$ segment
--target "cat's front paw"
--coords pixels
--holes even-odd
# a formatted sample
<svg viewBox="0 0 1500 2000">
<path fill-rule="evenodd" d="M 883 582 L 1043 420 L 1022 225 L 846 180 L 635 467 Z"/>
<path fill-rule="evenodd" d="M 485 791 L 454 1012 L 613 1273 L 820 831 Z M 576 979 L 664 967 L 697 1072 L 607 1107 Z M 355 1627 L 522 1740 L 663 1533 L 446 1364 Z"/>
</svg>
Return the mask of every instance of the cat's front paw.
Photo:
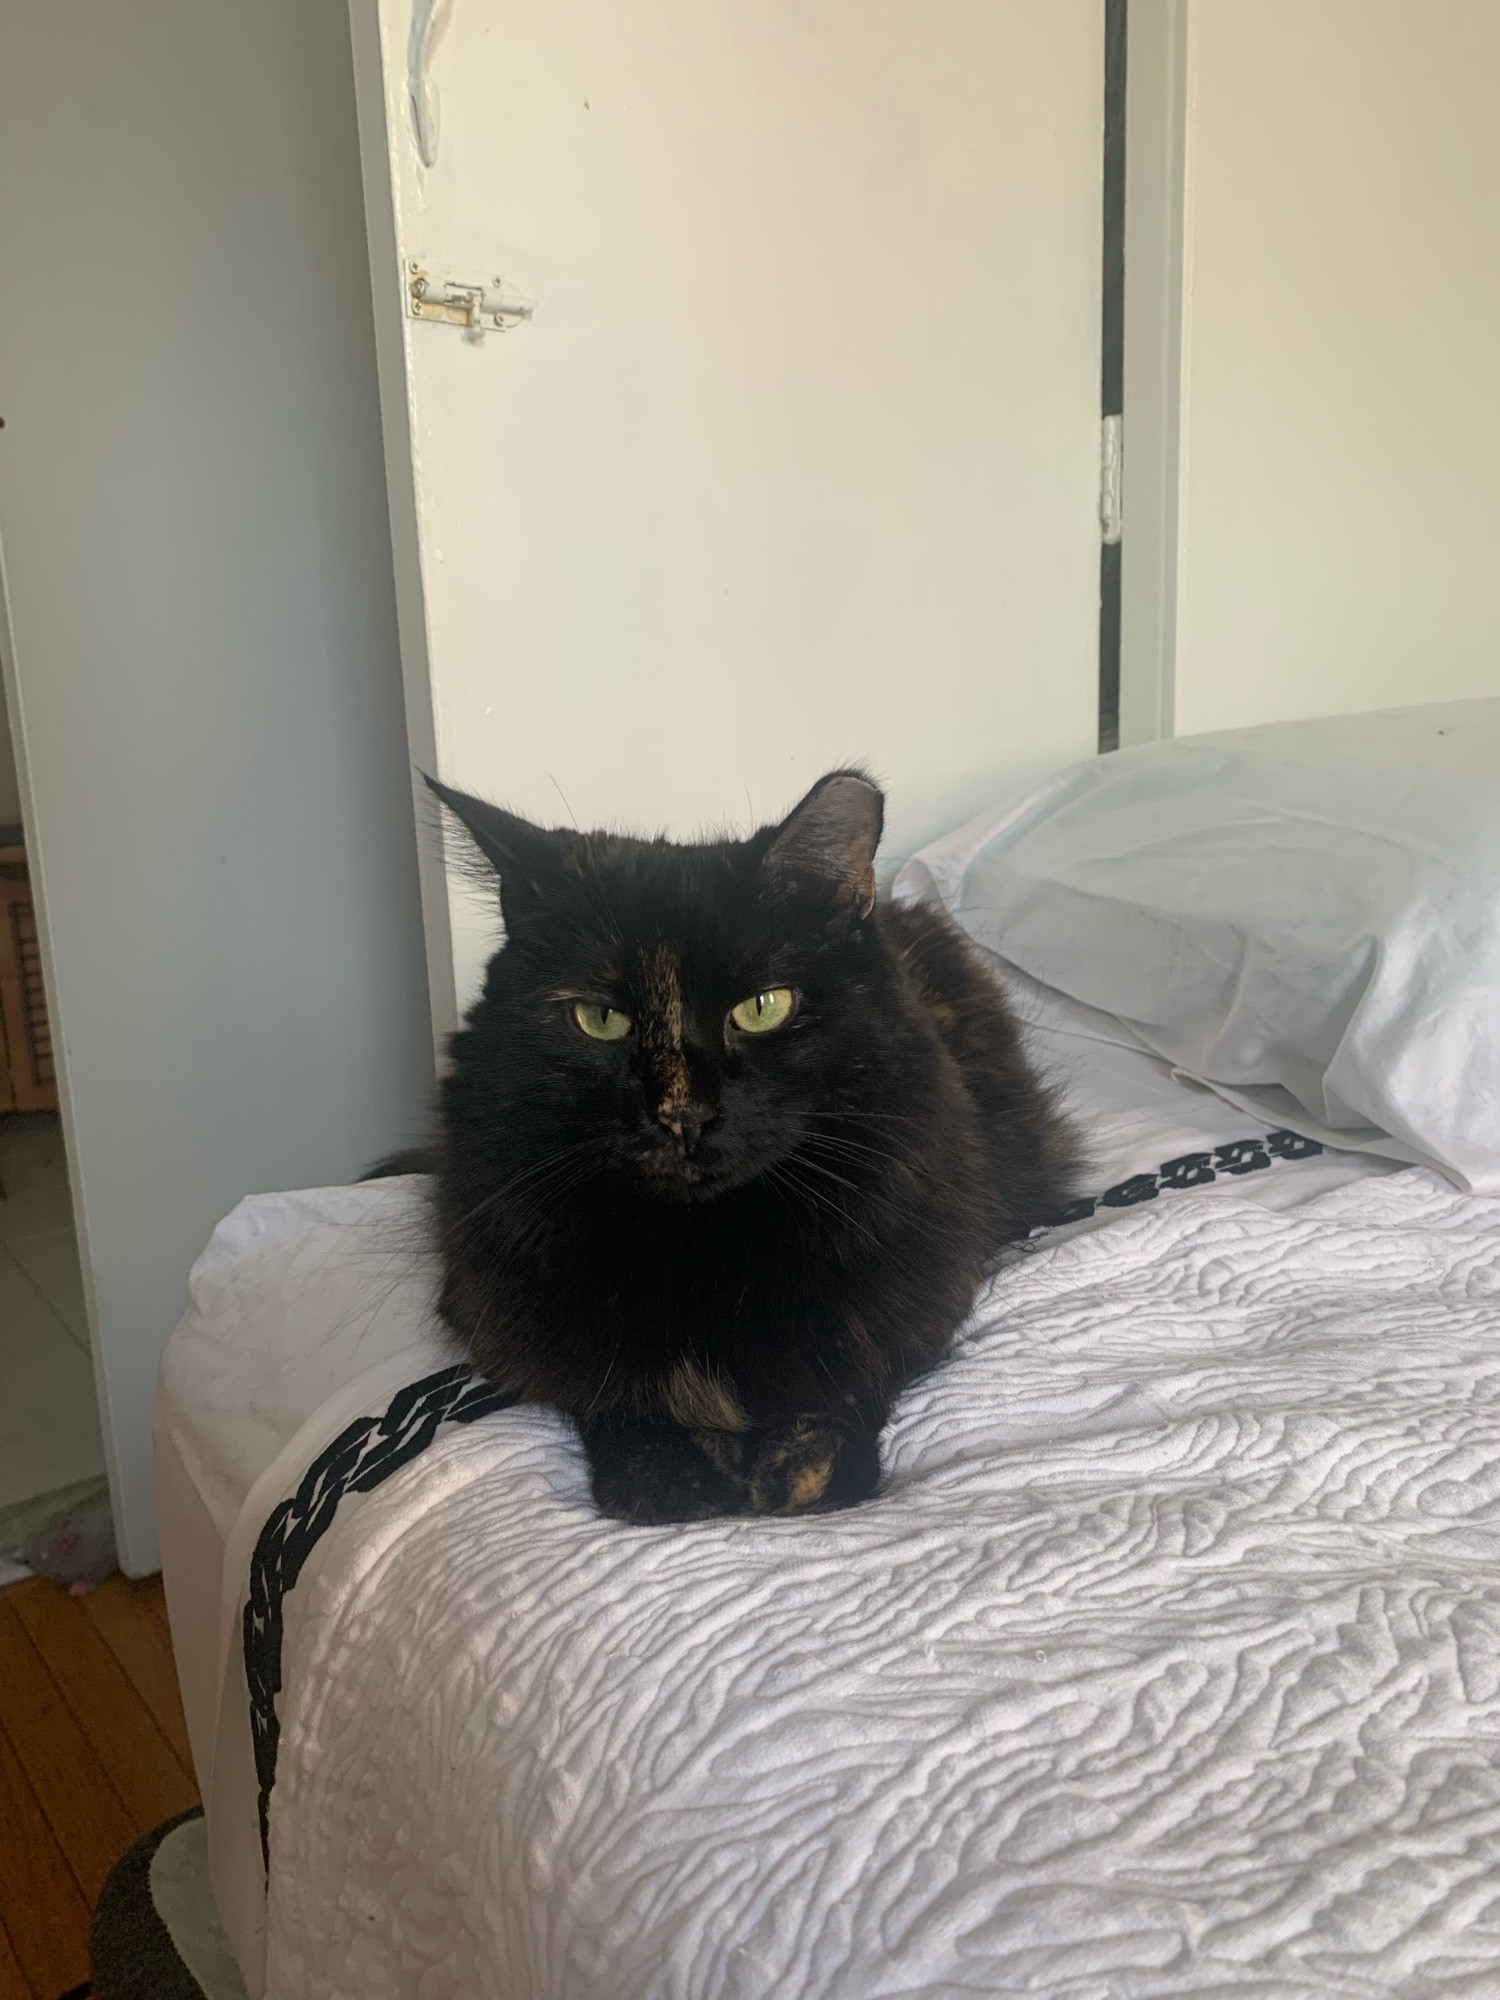
<svg viewBox="0 0 1500 2000">
<path fill-rule="evenodd" d="M 880 1470 L 877 1434 L 813 1414 L 782 1419 L 747 1432 L 717 1431 L 646 1421 L 615 1411 L 582 1426 L 595 1502 L 606 1516 L 637 1525 L 691 1522 L 732 1515 L 792 1516 L 847 1508 L 871 1496 L 878 1484 Z"/>
<path fill-rule="evenodd" d="M 746 1490 L 731 1459 L 737 1459 L 738 1440 L 725 1434 L 723 1451 L 706 1450 L 698 1434 L 673 1425 L 641 1421 L 621 1414 L 613 1414 L 588 1425 L 582 1432 L 591 1465 L 591 1485 L 596 1504 L 605 1516 L 638 1525 L 689 1522 L 749 1511 Z"/>
<path fill-rule="evenodd" d="M 877 1435 L 816 1416 L 798 1416 L 764 1427 L 753 1434 L 745 1477 L 751 1511 L 761 1514 L 788 1515 L 830 1511 L 851 1506 L 869 1497 L 878 1485 L 880 1470 Z"/>
</svg>

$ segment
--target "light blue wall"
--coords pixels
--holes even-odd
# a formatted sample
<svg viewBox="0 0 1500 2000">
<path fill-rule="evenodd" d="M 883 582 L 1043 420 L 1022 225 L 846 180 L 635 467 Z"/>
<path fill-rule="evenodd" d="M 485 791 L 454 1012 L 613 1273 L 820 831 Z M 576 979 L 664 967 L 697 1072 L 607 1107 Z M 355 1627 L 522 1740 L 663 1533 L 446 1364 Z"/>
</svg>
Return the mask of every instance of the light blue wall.
<svg viewBox="0 0 1500 2000">
<path fill-rule="evenodd" d="M 29 808 L 33 868 L 50 940 L 52 1010 L 124 1562 L 136 1574 L 156 1566 L 149 1418 L 159 1352 L 184 1303 L 187 1270 L 218 1217 L 250 1190 L 343 1181 L 420 1125 L 433 1063 L 392 582 L 347 16 L 342 0 L 50 0 L 0 14 L 0 519 L 14 638 L 7 670 Z"/>
</svg>

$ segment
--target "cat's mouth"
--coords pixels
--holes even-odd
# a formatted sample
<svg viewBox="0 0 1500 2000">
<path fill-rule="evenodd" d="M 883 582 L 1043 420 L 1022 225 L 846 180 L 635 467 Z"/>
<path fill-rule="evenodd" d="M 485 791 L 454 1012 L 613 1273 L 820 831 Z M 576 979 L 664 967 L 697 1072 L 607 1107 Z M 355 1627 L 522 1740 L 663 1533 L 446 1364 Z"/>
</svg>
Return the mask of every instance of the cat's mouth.
<svg viewBox="0 0 1500 2000">
<path fill-rule="evenodd" d="M 755 1168 L 699 1143 L 690 1151 L 678 1143 L 668 1141 L 646 1147 L 637 1155 L 635 1164 L 642 1182 L 650 1193 L 664 1198 L 690 1202 L 707 1200 L 729 1192 L 755 1176 Z"/>
<path fill-rule="evenodd" d="M 647 1185 L 653 1192 L 679 1199 L 700 1199 L 721 1191 L 728 1178 L 721 1167 L 701 1154 L 690 1156 L 680 1147 L 668 1144 L 650 1148 L 638 1156 L 638 1168 Z"/>
</svg>

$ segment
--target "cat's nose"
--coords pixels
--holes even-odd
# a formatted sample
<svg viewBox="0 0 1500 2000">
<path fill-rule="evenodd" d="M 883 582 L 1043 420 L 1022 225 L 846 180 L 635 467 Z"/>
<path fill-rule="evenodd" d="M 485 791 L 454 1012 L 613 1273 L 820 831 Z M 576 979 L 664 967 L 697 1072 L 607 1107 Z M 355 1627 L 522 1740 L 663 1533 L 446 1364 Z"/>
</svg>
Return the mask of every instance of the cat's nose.
<svg viewBox="0 0 1500 2000">
<path fill-rule="evenodd" d="M 657 1118 L 682 1144 L 686 1152 L 690 1154 L 694 1151 L 704 1130 L 717 1117 L 716 1109 L 708 1105 L 667 1100 L 658 1107 Z"/>
</svg>

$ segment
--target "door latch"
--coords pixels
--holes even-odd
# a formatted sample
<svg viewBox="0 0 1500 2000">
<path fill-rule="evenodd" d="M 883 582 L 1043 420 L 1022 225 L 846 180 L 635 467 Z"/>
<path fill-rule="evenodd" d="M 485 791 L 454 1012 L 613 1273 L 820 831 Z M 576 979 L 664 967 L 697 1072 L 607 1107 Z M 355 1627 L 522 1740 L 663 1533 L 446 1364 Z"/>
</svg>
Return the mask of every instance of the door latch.
<svg viewBox="0 0 1500 2000">
<path fill-rule="evenodd" d="M 487 283 L 436 279 L 415 260 L 407 266 L 407 293 L 410 317 L 457 327 L 468 341 L 478 344 L 492 331 L 503 332 L 534 317 L 535 303 L 497 275 Z"/>
</svg>

